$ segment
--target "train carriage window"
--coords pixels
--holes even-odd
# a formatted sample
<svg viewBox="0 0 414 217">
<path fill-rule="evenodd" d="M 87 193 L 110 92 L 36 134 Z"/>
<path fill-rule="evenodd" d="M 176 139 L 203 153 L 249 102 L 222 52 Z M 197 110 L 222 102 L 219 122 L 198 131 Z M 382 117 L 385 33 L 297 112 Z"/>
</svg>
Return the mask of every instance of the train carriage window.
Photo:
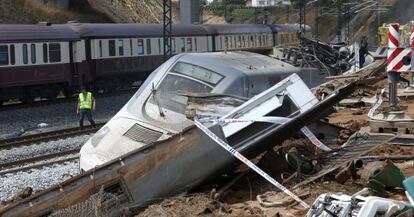
<svg viewBox="0 0 414 217">
<path fill-rule="evenodd" d="M 48 62 L 48 51 L 47 44 L 45 43 L 42 45 L 43 49 L 43 62 L 46 63 Z"/>
<path fill-rule="evenodd" d="M 144 54 L 144 44 L 143 39 L 138 39 L 137 42 L 138 50 L 138 54 L 140 55 Z"/>
<path fill-rule="evenodd" d="M 15 65 L 15 45 L 10 45 L 10 63 L 11 65 Z"/>
<path fill-rule="evenodd" d="M 23 52 L 23 62 L 24 64 L 28 64 L 28 55 L 27 44 L 23 44 L 22 50 Z"/>
<path fill-rule="evenodd" d="M 149 102 L 155 105 L 161 106 L 163 108 L 171 110 L 180 113 L 185 113 L 185 109 L 187 104 L 187 97 L 182 94 L 187 93 L 207 93 L 211 92 L 212 88 L 210 86 L 191 78 L 173 73 L 168 73 L 166 77 L 163 79 L 156 92 L 157 101 L 155 101 L 155 97 L 151 97 Z"/>
<path fill-rule="evenodd" d="M 160 55 L 162 51 L 161 46 L 161 39 L 158 39 L 158 52 Z"/>
<path fill-rule="evenodd" d="M 210 93 L 213 87 L 217 84 L 225 77 L 213 71 L 209 70 L 205 68 L 194 65 L 188 63 L 178 62 L 166 76 L 158 87 L 157 92 L 158 100 L 162 107 L 181 113 L 185 111 L 186 106 L 187 102 L 187 97 L 181 94 L 188 93 Z M 151 97 L 150 102 L 155 104 L 154 97 Z"/>
<path fill-rule="evenodd" d="M 185 38 L 181 38 L 181 52 L 185 52 Z"/>
<path fill-rule="evenodd" d="M 1 45 L 0 48 L 0 65 L 8 65 L 9 63 L 9 57 L 8 46 L 6 45 Z"/>
<path fill-rule="evenodd" d="M 172 69 L 171 72 L 172 72 L 188 76 L 198 80 L 209 84 L 214 86 L 218 84 L 224 77 L 224 76 L 208 69 L 195 65 L 187 63 L 182 62 L 178 62 Z"/>
<path fill-rule="evenodd" d="M 31 44 L 31 63 L 34 64 L 36 63 L 36 49 L 35 44 Z"/>
<path fill-rule="evenodd" d="M 151 39 L 146 39 L 146 43 L 147 47 L 146 46 L 147 52 L 147 54 L 151 54 Z"/>
<path fill-rule="evenodd" d="M 109 52 L 109 56 L 114 56 L 116 55 L 115 40 L 109 40 L 108 42 Z"/>
<path fill-rule="evenodd" d="M 130 56 L 133 56 L 133 43 L 131 38 L 130 41 Z"/>
<path fill-rule="evenodd" d="M 192 52 L 192 38 L 187 38 L 187 52 Z"/>
<path fill-rule="evenodd" d="M 118 42 L 118 52 L 119 56 L 123 56 L 124 54 L 124 43 L 123 39 L 119 39 Z"/>
<path fill-rule="evenodd" d="M 60 62 L 61 60 L 61 47 L 59 43 L 53 43 L 49 44 L 49 58 L 50 62 Z"/>
<path fill-rule="evenodd" d="M 102 57 L 103 55 L 103 51 L 102 48 L 103 50 L 102 44 L 102 40 L 99 40 L 99 56 Z"/>
<path fill-rule="evenodd" d="M 222 50 L 224 48 L 223 41 L 222 39 L 224 39 L 220 36 L 219 35 L 220 41 L 220 45 Z"/>
</svg>

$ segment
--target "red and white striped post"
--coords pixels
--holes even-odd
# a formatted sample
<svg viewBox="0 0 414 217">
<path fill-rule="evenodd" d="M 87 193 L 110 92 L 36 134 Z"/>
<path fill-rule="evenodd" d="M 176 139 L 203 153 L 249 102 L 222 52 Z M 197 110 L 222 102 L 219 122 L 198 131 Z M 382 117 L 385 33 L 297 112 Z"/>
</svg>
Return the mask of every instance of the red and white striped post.
<svg viewBox="0 0 414 217">
<path fill-rule="evenodd" d="M 387 65 L 386 71 L 387 71 L 389 86 L 389 103 L 391 107 L 397 106 L 397 85 L 399 81 L 399 72 L 411 72 L 412 70 L 411 62 L 412 50 L 411 46 L 414 44 L 412 41 L 410 35 L 410 47 L 400 47 L 399 38 L 399 24 L 395 23 L 389 24 L 388 38 Z"/>
</svg>

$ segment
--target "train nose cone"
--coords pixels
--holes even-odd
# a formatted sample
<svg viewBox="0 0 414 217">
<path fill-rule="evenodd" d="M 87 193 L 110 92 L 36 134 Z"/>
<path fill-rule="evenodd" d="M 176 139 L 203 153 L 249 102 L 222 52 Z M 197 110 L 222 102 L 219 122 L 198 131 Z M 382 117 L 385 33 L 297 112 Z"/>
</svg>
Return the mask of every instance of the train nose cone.
<svg viewBox="0 0 414 217">
<path fill-rule="evenodd" d="M 91 144 L 90 140 L 81 148 L 79 162 L 81 172 L 82 171 L 86 171 L 91 169 L 104 163 L 97 155 L 96 150 L 94 150 Z"/>
</svg>

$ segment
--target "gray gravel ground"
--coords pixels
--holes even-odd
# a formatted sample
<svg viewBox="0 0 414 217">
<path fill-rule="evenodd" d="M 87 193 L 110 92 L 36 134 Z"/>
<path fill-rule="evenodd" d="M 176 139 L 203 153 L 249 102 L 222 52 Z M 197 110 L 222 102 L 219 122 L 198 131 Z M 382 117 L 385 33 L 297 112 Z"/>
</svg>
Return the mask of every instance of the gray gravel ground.
<svg viewBox="0 0 414 217">
<path fill-rule="evenodd" d="M 22 129 L 31 129 L 31 133 L 37 132 L 33 129 L 40 123 L 47 123 L 49 127 L 38 130 L 43 131 L 73 127 L 78 126 L 78 117 L 76 114 L 76 101 L 52 105 L 14 110 L 0 111 L 0 139 L 6 134 L 14 133 Z M 0 202 L 8 200 L 14 195 L 26 187 L 32 187 L 34 191 L 40 191 L 59 183 L 73 176 L 79 174 L 79 165 L 78 160 L 75 160 L 41 168 L 0 175 Z M 47 154 L 79 148 L 86 142 L 90 135 L 85 135 L 66 139 L 6 150 L 0 150 L 0 162 L 7 162 Z M 121 109 L 134 93 L 130 92 L 117 96 L 103 97 L 97 98 L 97 111 L 93 114 L 95 122 L 103 122 L 107 121 Z M 90 124 L 85 119 L 85 125 Z"/>
<path fill-rule="evenodd" d="M 35 192 L 40 191 L 59 183 L 74 176 L 79 174 L 79 163 L 77 159 L 73 161 L 65 162 L 66 163 L 57 164 L 42 168 L 38 169 L 34 169 L 27 171 L 6 174 L 0 177 L 0 202 L 6 201 L 26 187 L 32 187 Z"/>
<path fill-rule="evenodd" d="M 87 141 L 90 135 L 84 135 L 80 136 L 74 137 L 60 140 L 37 144 L 15 148 L 7 150 L 0 150 L 0 162 L 3 163 L 20 160 L 43 155 L 55 153 L 72 150 L 79 148 Z"/>
<path fill-rule="evenodd" d="M 75 99 L 74 101 L 52 105 L 14 110 L 2 111 L 0 113 L 0 138 L 7 134 L 14 133 L 22 129 L 31 129 L 36 128 L 37 125 L 41 123 L 48 123 L 48 128 L 59 129 L 78 126 L 78 117 L 76 114 L 76 107 L 77 103 Z M 97 97 L 96 111 L 93 115 L 95 121 L 102 122 L 107 121 L 121 109 L 134 93 L 135 91 L 116 96 Z M 84 124 L 88 125 L 89 123 L 86 118 Z"/>
</svg>

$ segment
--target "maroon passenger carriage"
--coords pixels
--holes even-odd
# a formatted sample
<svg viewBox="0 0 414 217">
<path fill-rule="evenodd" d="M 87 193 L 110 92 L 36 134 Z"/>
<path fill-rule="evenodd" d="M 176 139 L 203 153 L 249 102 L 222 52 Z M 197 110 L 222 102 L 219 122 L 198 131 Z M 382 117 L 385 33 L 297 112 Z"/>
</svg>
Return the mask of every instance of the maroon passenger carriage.
<svg viewBox="0 0 414 217">
<path fill-rule="evenodd" d="M 71 47 L 73 43 L 80 40 L 79 36 L 68 26 L 62 25 L 47 26 L 38 24 L 40 25 L 0 25 L 0 101 L 16 98 L 25 101 L 32 101 L 34 97 L 39 96 L 50 98 L 55 98 L 58 91 L 70 86 L 75 85 L 76 78 L 73 72 Z"/>
<path fill-rule="evenodd" d="M 41 97 L 55 99 L 59 92 L 63 92 L 66 96 L 70 96 L 77 92 L 81 84 L 87 84 L 95 90 L 111 91 L 121 87 L 129 87 L 135 81 L 143 81 L 146 76 L 163 62 L 163 29 L 161 24 L 96 24 L 74 23 L 52 25 L 48 23 L 29 25 L 0 25 L 0 102 L 12 99 L 19 99 L 24 102 L 33 101 L 35 97 Z M 297 32 L 300 28 L 296 25 L 194 25 L 179 25 L 173 25 L 172 32 L 172 54 L 192 52 L 205 52 L 243 50 L 265 53 L 270 52 L 273 46 L 278 45 L 297 43 Z"/>
</svg>

